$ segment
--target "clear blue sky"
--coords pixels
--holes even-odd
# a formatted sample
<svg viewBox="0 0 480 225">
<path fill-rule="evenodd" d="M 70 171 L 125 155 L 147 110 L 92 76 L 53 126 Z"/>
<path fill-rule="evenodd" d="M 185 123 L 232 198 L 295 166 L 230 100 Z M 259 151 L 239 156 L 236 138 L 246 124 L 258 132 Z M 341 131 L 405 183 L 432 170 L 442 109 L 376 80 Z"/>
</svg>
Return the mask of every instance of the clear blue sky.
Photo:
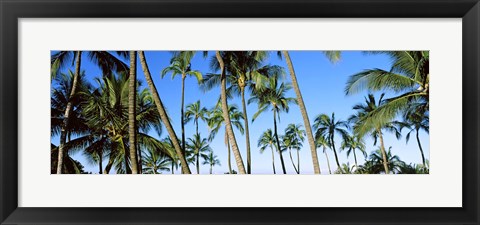
<svg viewBox="0 0 480 225">
<path fill-rule="evenodd" d="M 337 119 L 346 120 L 353 112 L 352 106 L 358 103 L 363 103 L 367 92 L 345 97 L 344 89 L 347 80 L 350 75 L 366 69 L 378 68 L 389 70 L 391 65 L 390 59 L 386 56 L 380 55 L 366 55 L 358 51 L 343 51 L 341 60 L 335 64 L 330 63 L 323 54 L 317 51 L 290 51 L 291 56 L 297 75 L 298 82 L 302 92 L 307 110 L 312 124 L 315 117 L 323 112 L 329 115 L 334 112 Z M 164 51 L 147 51 L 145 53 L 153 78 L 163 102 L 172 120 L 172 124 L 179 137 L 181 131 L 179 118 L 181 94 L 181 80 L 179 76 L 173 79 L 168 75 L 162 79 L 159 72 L 168 65 L 172 54 Z M 256 143 L 262 132 L 269 128 L 273 128 L 272 112 L 268 111 L 257 118 L 253 124 L 250 120 L 250 134 L 252 157 L 252 174 L 271 174 L 272 170 L 270 150 L 260 154 Z M 404 130 L 402 139 L 397 140 L 393 134 L 385 133 L 385 148 L 392 146 L 392 152 L 408 163 L 421 164 L 421 158 L 416 141 L 413 137 L 406 145 Z M 199 89 L 197 81 L 193 78 L 187 78 L 185 86 L 185 104 L 187 105 L 200 99 L 202 105 L 210 109 L 215 105 L 221 90 L 217 88 L 205 93 Z M 224 131 L 222 128 L 210 145 L 221 162 L 221 166 L 214 167 L 214 173 L 221 174 L 228 171 L 227 162 L 227 152 L 224 142 Z M 279 134 L 283 133 L 289 123 L 304 124 L 299 110 L 296 105 L 292 105 L 288 114 L 283 112 L 278 126 Z M 313 173 L 311 155 L 306 139 L 300 152 L 301 168 L 302 174 Z M 210 51 L 208 59 L 203 58 L 202 54 L 197 54 L 192 61 L 192 69 L 200 71 L 204 74 L 212 72 L 209 68 L 209 61 L 214 54 Z M 89 80 L 101 76 L 101 71 L 89 61 L 87 56 L 83 53 L 82 64 L 82 70 L 85 70 Z M 287 73 L 285 82 L 290 82 L 290 78 L 285 61 L 272 54 L 265 64 L 278 65 L 284 67 Z M 72 156 L 84 165 L 86 171 L 98 173 L 98 166 L 89 164 L 80 152 Z M 429 159 L 429 135 L 421 131 L 420 137 L 426 158 Z M 318 149 L 319 162 L 323 174 L 328 174 L 327 164 L 322 149 Z M 245 137 L 237 132 L 237 141 L 246 164 Z M 348 159 L 345 151 L 339 153 L 340 163 L 350 162 L 351 166 L 354 162 L 352 154 Z M 202 137 L 207 137 L 209 133 L 206 123 L 201 121 L 198 126 Z M 287 172 L 291 174 L 295 173 L 286 151 L 284 156 Z M 195 132 L 195 126 L 192 122 L 186 125 L 186 137 L 192 137 Z M 147 87 L 141 66 L 138 61 L 137 78 L 142 81 L 143 87 Z M 370 137 L 366 137 L 367 152 L 369 153 L 377 149 Z M 257 104 L 251 104 L 246 107 L 250 119 L 257 110 Z M 328 149 L 329 159 L 333 172 L 336 168 L 333 152 Z M 280 161 L 277 153 L 275 161 L 277 172 L 281 171 Z M 234 104 L 241 107 L 240 97 L 229 101 L 229 104 Z M 209 167 L 202 165 L 200 169 L 202 173 L 208 173 Z M 362 154 L 357 154 L 358 163 L 362 164 L 364 160 Z M 336 144 L 338 151 L 342 140 L 337 135 Z M 293 88 L 286 96 L 291 97 L 296 97 Z M 58 137 L 52 137 L 52 143 L 58 144 Z M 232 166 L 236 170 L 236 165 L 232 156 Z M 391 97 L 392 93 L 387 92 L 385 97 Z M 378 100 L 380 92 L 374 94 Z M 162 138 L 168 134 L 164 131 Z M 190 169 L 195 169 L 192 164 Z M 157 136 L 152 132 L 151 136 Z M 249 98 L 248 92 L 246 98 Z"/>
</svg>

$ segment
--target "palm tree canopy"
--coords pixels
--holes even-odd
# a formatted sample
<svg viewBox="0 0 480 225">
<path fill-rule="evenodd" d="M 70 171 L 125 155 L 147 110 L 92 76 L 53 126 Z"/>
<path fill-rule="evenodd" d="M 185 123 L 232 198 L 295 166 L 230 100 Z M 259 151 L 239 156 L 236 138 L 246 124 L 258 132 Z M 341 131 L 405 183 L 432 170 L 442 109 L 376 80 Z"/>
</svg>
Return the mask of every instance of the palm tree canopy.
<svg viewBox="0 0 480 225">
<path fill-rule="evenodd" d="M 179 52 L 174 52 L 169 66 L 163 69 L 161 73 L 161 77 L 163 78 L 166 74 L 171 73 L 172 75 L 172 79 L 174 79 L 176 75 L 187 76 L 191 76 L 196 78 L 199 83 L 201 83 L 203 79 L 201 72 L 197 70 L 192 70 L 191 67 L 191 61 L 196 52 L 194 51 L 183 51 Z"/>
<path fill-rule="evenodd" d="M 331 117 L 326 114 L 321 114 L 316 117 L 314 121 L 313 127 L 315 131 L 315 137 L 320 140 L 322 136 L 327 138 L 328 141 L 331 142 L 331 139 L 333 139 L 335 133 L 336 133 L 340 134 L 344 139 L 347 135 L 348 137 L 348 131 L 345 129 L 349 127 L 347 122 L 342 120 L 337 120 L 335 119 L 335 115 L 336 114 L 332 113 Z M 332 143 L 328 143 L 331 145 Z"/>
</svg>

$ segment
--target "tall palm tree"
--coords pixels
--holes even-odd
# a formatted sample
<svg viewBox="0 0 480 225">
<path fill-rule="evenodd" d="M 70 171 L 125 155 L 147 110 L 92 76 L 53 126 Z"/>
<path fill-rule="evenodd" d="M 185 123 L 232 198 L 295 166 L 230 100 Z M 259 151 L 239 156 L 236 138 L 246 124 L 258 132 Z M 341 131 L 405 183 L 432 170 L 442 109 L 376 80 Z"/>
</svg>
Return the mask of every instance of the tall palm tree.
<svg viewBox="0 0 480 225">
<path fill-rule="evenodd" d="M 58 147 L 58 155 L 57 174 L 61 174 L 62 170 L 64 154 L 64 147 L 66 140 L 66 129 L 68 126 L 70 114 L 72 110 L 72 103 L 70 99 L 74 97 L 76 93 L 78 81 L 80 74 L 81 67 L 82 51 L 60 51 L 52 55 L 51 60 L 51 77 L 53 78 L 69 64 L 73 64 L 75 68 L 72 87 L 69 95 L 69 101 L 64 111 L 63 122 L 60 134 L 60 143 Z M 118 72 L 124 72 L 128 71 L 128 66 L 109 52 L 103 51 L 87 51 L 86 53 L 91 60 L 102 69 L 103 74 L 111 74 L 113 71 Z M 116 52 L 121 56 L 126 56 L 124 52 Z"/>
<path fill-rule="evenodd" d="M 372 121 L 368 119 L 371 115 L 371 113 L 383 105 L 385 101 L 382 101 L 384 94 L 382 94 L 377 102 L 373 94 L 369 94 L 365 99 L 365 104 L 356 104 L 353 108 L 357 112 L 348 119 L 351 124 L 353 124 L 354 135 L 361 137 L 368 133 L 373 137 L 375 146 L 378 138 L 380 141 L 380 150 L 382 154 L 383 158 L 384 167 L 385 173 L 389 174 L 387 151 L 386 153 L 385 146 L 383 136 L 383 131 L 387 131 L 395 134 L 398 140 L 401 136 L 401 134 L 397 128 L 399 125 L 396 121 L 392 121 L 388 118 L 379 118 L 378 120 Z M 369 130 L 364 130 L 358 128 L 360 127 L 366 127 L 365 123 L 369 123 L 373 123 L 373 126 L 368 124 Z"/>
<path fill-rule="evenodd" d="M 423 150 L 420 140 L 419 135 L 420 130 L 422 130 L 427 133 L 429 133 L 429 117 L 428 112 L 423 112 L 422 108 L 418 107 L 413 107 L 405 111 L 403 118 L 404 121 L 401 124 L 401 129 L 406 128 L 408 129 L 408 132 L 406 136 L 406 142 L 408 143 L 410 136 L 412 132 L 415 132 L 417 142 L 421 155 L 422 161 L 422 165 L 426 165 L 426 161 Z"/>
<path fill-rule="evenodd" d="M 220 103 L 219 103 L 209 112 L 209 116 L 207 120 L 207 123 L 210 129 L 209 141 L 212 141 L 222 126 L 226 126 L 223 116 L 223 112 Z M 238 109 L 236 105 L 229 105 L 229 112 L 231 120 L 232 125 L 239 130 L 241 134 L 244 134 L 244 129 L 241 120 L 244 120 L 243 115 Z M 227 132 L 225 130 L 225 144 L 227 148 L 229 173 L 232 174 L 233 170 L 231 164 L 231 152 L 229 140 Z"/>
<path fill-rule="evenodd" d="M 213 151 L 210 151 L 207 156 L 202 156 L 204 160 L 203 165 L 209 165 L 210 167 L 210 174 L 213 174 L 213 167 L 219 165 L 217 166 L 221 166 L 221 165 L 220 161 L 216 155 L 214 155 Z"/>
<path fill-rule="evenodd" d="M 54 78 L 52 85 L 51 100 L 51 136 L 59 135 L 62 129 L 64 118 L 64 111 L 69 101 L 69 96 L 71 92 L 74 76 L 75 76 L 73 72 L 69 70 L 68 73 L 62 73 Z M 70 101 L 72 104 L 72 110 L 70 114 L 68 126 L 65 129 L 67 140 L 66 144 L 70 141 L 72 136 L 79 136 L 87 134 L 91 131 L 86 122 L 86 120 L 83 114 L 83 108 L 78 106 L 84 103 L 87 99 L 77 93 Z M 62 165 L 62 173 L 80 172 L 76 166 L 74 160 L 70 158 L 68 149 L 64 146 L 64 159 L 68 161 Z M 90 92 L 92 88 L 91 84 L 86 79 L 83 71 L 78 78 L 77 83 L 77 90 L 80 92 Z M 51 161 L 52 167 L 52 174 L 57 173 L 58 151 L 58 146 L 52 146 L 52 157 L 57 157 Z"/>
<path fill-rule="evenodd" d="M 303 141 L 305 140 L 305 134 L 306 134 L 305 130 L 301 130 L 302 126 L 301 124 L 294 125 L 296 124 L 289 124 L 285 130 L 285 135 L 283 136 L 287 138 L 287 142 L 290 142 L 289 146 L 289 150 L 290 158 L 295 169 L 295 164 L 293 163 L 293 159 L 291 153 L 291 149 L 295 149 L 297 152 L 297 165 L 295 171 L 296 169 L 297 174 L 300 174 L 300 159 L 299 152 L 303 145 Z"/>
<path fill-rule="evenodd" d="M 249 131 L 248 116 L 245 98 L 245 90 L 250 87 L 250 90 L 263 88 L 263 83 L 268 77 L 275 76 L 279 76 L 284 74 L 283 68 L 279 66 L 263 65 L 268 55 L 267 52 L 261 51 L 230 51 L 232 52 L 224 53 L 226 72 L 231 75 L 227 78 L 230 86 L 227 89 L 228 94 L 231 95 L 235 94 L 240 96 L 242 100 L 242 106 L 246 136 L 247 169 L 247 173 L 251 174 L 251 161 L 250 138 Z M 206 78 L 206 89 L 210 89 L 214 86 L 218 86 L 220 82 L 220 76 L 216 74 L 209 74 Z M 212 66 L 215 70 L 219 69 L 218 61 L 212 61 Z"/>
<path fill-rule="evenodd" d="M 288 51 L 281 51 L 281 53 L 285 58 L 291 77 L 293 87 L 295 91 L 297 99 L 298 105 L 300 109 L 306 130 L 306 134 L 309 144 L 312 156 L 313 165 L 315 174 L 319 174 L 321 173 L 316 150 L 316 146 L 308 115 L 298 83 L 297 79 L 292 60 L 291 61 L 290 55 Z M 340 59 L 340 51 L 324 51 L 322 52 L 330 61 L 335 62 Z M 277 53 L 280 55 L 280 52 Z"/>
<path fill-rule="evenodd" d="M 347 134 L 344 138 L 341 145 L 341 150 L 346 150 L 347 156 L 348 157 L 352 152 L 354 156 L 355 166 L 356 170 L 358 167 L 357 159 L 356 154 L 356 150 L 358 150 L 364 155 L 365 159 L 367 156 L 365 143 L 363 139 L 356 136 L 349 135 Z"/>
<path fill-rule="evenodd" d="M 322 135 L 318 136 L 315 136 L 316 147 L 318 148 L 322 148 L 326 158 L 327 162 L 328 170 L 329 170 L 329 174 L 332 174 L 330 166 L 329 159 L 326 149 L 331 147 L 330 143 L 326 137 Z"/>
<path fill-rule="evenodd" d="M 193 138 L 189 138 L 188 137 L 186 146 L 188 151 L 190 152 L 190 157 L 189 161 L 193 162 L 196 166 L 197 174 L 200 174 L 200 157 L 205 158 L 203 157 L 207 157 L 207 154 L 212 151 L 211 147 L 209 145 L 207 138 L 201 138 L 200 134 L 195 134 Z"/>
<path fill-rule="evenodd" d="M 226 86 L 227 82 L 226 74 L 225 65 L 222 55 L 220 51 L 216 51 L 215 53 L 219 66 L 221 73 L 221 105 L 223 113 L 224 120 L 226 124 L 226 128 L 230 144 L 231 144 L 236 163 L 240 174 L 244 174 L 246 173 L 243 161 L 238 146 L 233 130 L 232 125 L 230 118 L 228 109 L 227 96 Z"/>
<path fill-rule="evenodd" d="M 196 134 L 200 134 L 198 132 L 198 124 L 199 120 L 206 122 L 207 118 L 208 111 L 207 108 L 201 106 L 200 100 L 195 101 L 197 102 L 187 105 L 186 109 L 187 109 L 184 116 L 184 121 L 185 125 L 187 123 L 193 119 L 194 123 L 196 127 Z"/>
<path fill-rule="evenodd" d="M 136 96 L 137 90 L 136 86 L 137 82 L 136 73 L 136 67 L 137 55 L 136 51 L 130 51 L 129 54 L 130 58 L 129 85 L 128 106 L 128 110 L 129 142 L 129 152 L 132 169 L 132 174 L 137 174 L 143 172 L 138 168 L 137 157 L 137 149 L 136 136 L 137 132 L 136 123 Z"/>
<path fill-rule="evenodd" d="M 401 167 L 405 164 L 397 155 L 393 155 L 391 152 L 391 147 L 389 147 L 389 148 L 386 155 L 387 155 L 387 159 L 389 171 L 393 171 L 391 172 L 396 173 L 400 172 Z M 371 153 L 369 157 L 369 161 L 371 162 L 371 166 L 376 173 L 379 173 L 383 170 L 381 169 L 384 164 L 384 159 L 382 153 L 380 149 L 377 149 L 377 150 Z"/>
<path fill-rule="evenodd" d="M 185 153 L 185 129 L 184 104 L 184 100 L 185 80 L 188 76 L 196 78 L 199 83 L 202 81 L 202 75 L 200 71 L 191 69 L 191 61 L 194 56 L 196 52 L 194 51 L 183 51 L 179 52 L 174 53 L 169 66 L 162 70 L 161 74 L 162 78 L 167 74 L 170 73 L 172 74 L 172 79 L 174 79 L 177 75 L 181 75 L 182 80 L 181 97 L 181 109 L 180 118 L 182 133 L 182 149 Z"/>
<path fill-rule="evenodd" d="M 143 159 L 142 161 L 143 163 L 143 173 L 146 174 L 160 174 L 163 172 L 169 172 L 170 170 L 170 158 L 157 149 L 152 148 L 148 148 L 146 154 L 142 155 Z"/>
<path fill-rule="evenodd" d="M 272 154 L 272 163 L 273 173 L 276 174 L 275 166 L 274 147 L 277 148 L 277 151 L 280 155 L 280 149 L 278 149 L 276 144 L 275 143 L 275 139 L 273 133 L 271 129 L 268 129 L 264 132 L 263 132 L 258 141 L 258 142 L 257 146 L 260 147 L 260 153 L 263 153 L 267 147 L 270 147 Z"/>
<path fill-rule="evenodd" d="M 277 77 L 270 77 L 264 89 L 256 90 L 252 93 L 253 95 L 248 102 L 249 104 L 255 102 L 258 104 L 258 111 L 253 115 L 252 122 L 262 113 L 266 111 L 271 108 L 272 113 L 273 111 L 274 132 L 274 136 L 276 140 L 277 148 L 281 150 L 280 142 L 278 134 L 277 123 L 277 118 L 280 119 L 280 115 L 279 113 L 283 111 L 288 113 L 289 109 L 289 104 L 296 103 L 296 98 L 285 97 L 286 92 L 291 89 L 291 85 L 284 83 L 278 84 Z M 280 161 L 281 159 L 283 173 L 286 174 L 285 164 L 283 158 L 281 151 L 280 152 Z"/>
<path fill-rule="evenodd" d="M 163 123 L 164 124 L 171 139 L 177 155 L 180 160 L 182 168 L 182 172 L 186 174 L 192 174 L 189 168 L 183 151 L 178 140 L 174 130 L 171 124 L 162 102 L 159 94 L 152 79 L 151 74 L 146 61 L 145 55 L 143 51 L 138 52 L 142 68 L 142 69 L 153 97 L 156 106 L 159 114 Z M 183 122 L 183 117 L 182 120 Z"/>
<path fill-rule="evenodd" d="M 334 153 L 335 158 L 337 166 L 340 171 L 342 170 L 338 157 L 335 146 L 335 133 L 337 133 L 344 137 L 348 134 L 346 128 L 348 128 L 348 122 L 341 120 L 335 120 L 335 115 L 333 112 L 330 118 L 327 114 L 320 114 L 315 118 L 313 127 L 315 131 L 315 137 L 319 138 L 322 136 L 326 137 Z"/>
<path fill-rule="evenodd" d="M 109 173 L 111 167 L 115 165 L 118 171 L 129 173 L 135 161 L 131 161 L 129 155 L 129 145 L 128 141 L 130 134 L 128 124 L 129 83 L 129 79 L 125 74 L 118 77 L 114 76 L 96 80 L 100 86 L 93 92 L 78 92 L 88 100 L 80 107 L 84 109 L 83 113 L 90 130 L 89 134 L 71 141 L 72 143 L 67 143 L 66 147 L 71 148 L 83 148 L 86 153 L 91 155 L 99 151 L 104 155 L 108 154 L 110 159 L 105 168 L 105 172 Z M 136 141 L 139 148 L 158 148 L 160 145 L 158 140 L 146 134 L 152 127 L 159 131 L 160 119 L 158 114 L 155 109 L 153 104 L 144 101 L 149 98 L 147 90 L 143 90 L 139 96 L 142 109 L 136 116 L 137 132 L 137 136 Z"/>
<path fill-rule="evenodd" d="M 392 66 L 390 71 L 379 69 L 369 69 L 353 75 L 348 80 L 345 89 L 347 95 L 355 94 L 364 90 L 375 91 L 381 91 L 388 90 L 399 94 L 391 98 L 385 99 L 382 105 L 370 112 L 368 117 L 364 118 L 365 122 L 362 126 L 356 126 L 355 133 L 364 134 L 373 129 L 378 121 L 391 121 L 401 112 L 409 108 L 413 103 L 418 104 L 422 108 L 424 112 L 428 112 L 429 104 L 429 51 L 378 51 L 369 53 L 376 54 L 387 54 L 392 60 Z"/>
</svg>

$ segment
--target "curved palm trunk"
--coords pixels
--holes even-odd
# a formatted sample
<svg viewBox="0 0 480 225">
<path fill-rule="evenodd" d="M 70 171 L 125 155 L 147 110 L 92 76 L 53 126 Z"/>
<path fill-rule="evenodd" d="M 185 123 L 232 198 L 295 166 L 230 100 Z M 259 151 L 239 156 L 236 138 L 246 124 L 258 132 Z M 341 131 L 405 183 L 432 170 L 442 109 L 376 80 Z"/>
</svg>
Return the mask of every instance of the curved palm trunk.
<svg viewBox="0 0 480 225">
<path fill-rule="evenodd" d="M 251 174 L 251 156 L 249 130 L 249 124 L 248 119 L 246 106 L 245 99 L 245 95 L 244 91 L 245 91 L 244 87 L 241 87 L 242 109 L 243 108 L 244 123 L 245 129 L 246 140 L 247 166 L 247 173 L 250 174 Z"/>
<path fill-rule="evenodd" d="M 355 149 L 353 149 L 354 159 L 355 163 L 355 167 L 357 170 L 358 166 L 357 161 L 355 150 Z"/>
<path fill-rule="evenodd" d="M 74 74 L 72 88 L 69 97 L 67 105 L 65 110 L 64 117 L 61 129 L 59 148 L 58 154 L 57 169 L 56 173 L 58 174 L 62 174 L 63 162 L 65 149 L 64 148 L 66 142 L 67 134 L 67 129 L 69 121 L 69 117 L 71 113 L 72 108 L 72 104 L 71 100 L 76 93 L 77 86 L 79 75 L 80 77 L 81 57 L 82 51 L 77 51 L 76 55 L 75 64 L 75 72 Z"/>
<path fill-rule="evenodd" d="M 228 164 L 229 174 L 232 174 L 233 170 L 232 172 L 231 159 L 231 152 L 230 145 L 228 137 L 228 135 L 225 131 L 225 139 L 227 147 L 228 160 Z"/>
<path fill-rule="evenodd" d="M 335 158 L 338 169 L 339 170 L 343 173 L 343 170 L 341 166 L 340 165 L 338 157 L 335 146 L 333 135 L 332 136 L 331 141 L 332 145 L 332 149 L 334 153 Z"/>
<path fill-rule="evenodd" d="M 283 174 L 286 174 L 286 170 L 284 161 L 283 156 L 281 150 L 280 143 L 277 130 L 276 116 L 276 112 L 277 111 L 273 110 L 274 114 L 273 113 L 274 119 L 274 134 L 276 141 L 278 152 L 280 156 L 281 163 L 283 172 Z"/>
<path fill-rule="evenodd" d="M 243 162 L 233 130 L 231 123 L 227 102 L 226 89 L 226 77 L 224 63 L 219 51 L 216 51 L 216 57 L 219 63 L 221 71 L 221 95 L 222 107 L 223 115 L 226 126 L 226 132 L 227 130 L 229 140 L 232 146 L 232 149 L 238 169 L 240 174 L 244 174 L 246 173 Z"/>
<path fill-rule="evenodd" d="M 300 162 L 299 151 L 297 148 L 297 171 L 299 175 L 300 173 Z"/>
<path fill-rule="evenodd" d="M 275 162 L 274 151 L 273 147 L 270 145 L 271 150 L 272 154 L 272 161 L 273 173 L 276 174 L 275 166 Z"/>
<path fill-rule="evenodd" d="M 129 142 L 129 153 L 131 164 L 132 174 L 138 174 L 138 168 L 136 136 L 137 129 L 136 128 L 136 51 L 130 51 L 130 60 L 129 83 L 128 107 Z"/>
<path fill-rule="evenodd" d="M 330 165 L 329 160 L 329 158 L 325 147 L 324 146 L 323 150 L 325 154 L 327 162 L 328 170 L 329 170 L 329 174 L 332 174 Z"/>
<path fill-rule="evenodd" d="M 185 129 L 184 110 L 184 87 L 186 75 L 184 75 L 182 74 L 181 97 L 181 113 L 180 117 L 181 121 L 181 129 L 182 147 L 182 151 L 185 156 L 186 154 L 186 148 L 185 146 L 186 142 L 185 133 Z M 182 172 L 183 174 L 183 169 Z"/>
<path fill-rule="evenodd" d="M 312 156 L 312 160 L 315 174 L 321 174 L 315 143 L 309 119 L 305 105 L 303 99 L 296 77 L 292 61 L 291 60 L 288 51 L 282 51 L 283 54 L 286 60 L 287 66 L 288 66 L 292 81 L 292 85 L 296 94 L 297 98 L 298 105 L 300 109 L 304 123 L 306 134 L 309 144 Z"/>
<path fill-rule="evenodd" d="M 151 91 L 155 104 L 160 115 L 161 119 L 167 130 L 176 152 L 180 160 L 183 174 L 192 174 L 189 168 L 181 147 L 179 143 L 176 135 L 167 115 L 164 107 L 151 76 L 145 57 L 144 52 L 139 50 L 139 56 L 143 71 L 149 87 Z"/>
<path fill-rule="evenodd" d="M 421 145 L 421 143 L 419 137 L 419 131 L 417 128 L 416 133 L 416 137 L 419 148 L 421 154 L 422 160 L 422 162 L 424 166 L 426 165 L 426 161 L 424 155 L 423 149 Z"/>
<path fill-rule="evenodd" d="M 172 158 L 171 169 L 171 174 L 174 174 L 174 162 Z"/>
<path fill-rule="evenodd" d="M 384 145 L 383 135 L 380 129 L 377 129 L 377 131 L 379 135 L 380 143 L 380 147 L 382 155 L 384 168 L 386 174 L 389 174 L 388 161 L 386 151 Z"/>
<path fill-rule="evenodd" d="M 296 173 L 299 174 L 299 171 L 298 171 L 296 166 L 295 165 L 291 152 L 291 150 L 289 147 L 289 155 L 293 166 Z"/>
</svg>

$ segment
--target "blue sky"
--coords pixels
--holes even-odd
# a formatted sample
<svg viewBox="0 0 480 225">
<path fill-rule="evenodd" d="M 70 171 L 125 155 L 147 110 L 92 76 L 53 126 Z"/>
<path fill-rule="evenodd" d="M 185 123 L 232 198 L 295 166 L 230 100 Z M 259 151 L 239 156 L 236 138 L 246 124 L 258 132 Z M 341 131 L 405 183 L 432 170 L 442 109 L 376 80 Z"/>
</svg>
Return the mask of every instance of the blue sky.
<svg viewBox="0 0 480 225">
<path fill-rule="evenodd" d="M 298 81 L 312 125 L 315 117 L 322 113 L 330 115 L 333 111 L 337 119 L 346 120 L 353 112 L 353 105 L 364 102 L 364 98 L 369 92 L 364 92 L 349 96 L 345 95 L 344 90 L 347 79 L 351 75 L 366 69 L 378 68 L 389 70 L 391 65 L 390 59 L 383 55 L 366 55 L 359 51 L 343 51 L 341 60 L 333 65 L 320 51 L 291 51 L 290 55 L 294 65 Z M 147 51 L 145 53 L 152 75 L 160 96 L 172 120 L 172 124 L 178 136 L 181 134 L 180 123 L 181 80 L 179 76 L 172 80 L 169 74 L 162 79 L 160 75 L 161 70 L 169 65 L 171 53 L 164 51 Z M 258 139 L 265 130 L 273 127 L 272 114 L 269 110 L 258 117 L 253 123 L 249 120 L 252 157 L 252 174 L 271 174 L 272 170 L 270 150 L 260 154 L 257 144 Z M 416 141 L 413 137 L 406 145 L 404 130 L 402 139 L 397 140 L 393 134 L 386 133 L 384 136 L 386 149 L 392 146 L 392 152 L 408 163 L 421 164 L 421 158 Z M 215 105 L 221 90 L 217 88 L 205 93 L 199 89 L 197 81 L 190 76 L 185 82 L 185 106 L 200 99 L 202 105 L 210 109 Z M 224 130 L 222 129 L 210 144 L 222 165 L 214 168 L 214 173 L 221 174 L 228 171 L 227 162 L 227 152 L 224 142 Z M 283 112 L 278 127 L 279 134 L 283 133 L 289 123 L 304 124 L 299 110 L 296 105 L 292 105 L 288 114 Z M 309 174 L 314 172 L 308 143 L 305 139 L 304 146 L 300 151 L 301 169 L 302 174 Z M 209 68 L 209 60 L 215 55 L 211 51 L 207 59 L 203 58 L 202 54 L 197 54 L 193 59 L 191 65 L 193 70 L 199 70 L 204 74 L 212 72 Z M 101 71 L 89 61 L 87 56 L 83 53 L 82 68 L 86 73 L 89 80 L 101 76 Z M 287 73 L 285 82 L 290 82 L 290 78 L 285 61 L 272 54 L 265 63 L 284 67 Z M 338 151 L 342 140 L 337 134 L 336 143 L 340 163 L 354 163 L 353 154 L 348 159 L 345 151 Z M 84 165 L 86 171 L 98 173 L 98 166 L 89 164 L 80 152 L 72 156 Z M 420 138 L 427 159 L 429 159 L 429 135 L 421 131 Z M 245 137 L 238 132 L 236 138 L 245 163 L 246 164 Z M 328 174 L 326 159 L 321 149 L 317 150 L 322 174 Z M 284 157 L 287 173 L 291 174 L 295 172 L 286 151 Z M 370 137 L 366 137 L 367 154 L 378 148 Z M 202 121 L 199 124 L 199 131 L 202 137 L 207 137 L 209 133 L 206 123 Z M 186 137 L 192 137 L 195 132 L 195 125 L 191 122 L 186 125 Z M 147 87 L 142 69 L 138 61 L 137 78 L 142 81 L 143 88 Z M 258 109 L 256 104 L 251 104 L 246 107 L 250 119 Z M 333 152 L 328 150 L 330 164 L 332 171 L 336 169 Z M 281 170 L 280 160 L 277 153 L 275 161 L 277 173 Z M 236 98 L 228 102 L 241 107 L 241 98 Z M 209 167 L 202 165 L 200 169 L 201 173 L 208 173 Z M 357 154 L 358 163 L 362 164 L 364 160 L 362 154 Z M 292 88 L 285 96 L 296 97 Z M 58 144 L 58 137 L 52 137 L 52 143 Z M 236 170 L 236 164 L 232 158 L 232 166 Z M 381 93 L 374 93 L 377 99 Z M 166 136 L 168 132 L 164 131 L 162 138 Z M 394 96 L 387 92 L 386 97 Z M 246 92 L 246 100 L 250 97 Z M 152 132 L 151 136 L 158 136 Z M 195 166 L 191 165 L 192 171 Z"/>
</svg>

